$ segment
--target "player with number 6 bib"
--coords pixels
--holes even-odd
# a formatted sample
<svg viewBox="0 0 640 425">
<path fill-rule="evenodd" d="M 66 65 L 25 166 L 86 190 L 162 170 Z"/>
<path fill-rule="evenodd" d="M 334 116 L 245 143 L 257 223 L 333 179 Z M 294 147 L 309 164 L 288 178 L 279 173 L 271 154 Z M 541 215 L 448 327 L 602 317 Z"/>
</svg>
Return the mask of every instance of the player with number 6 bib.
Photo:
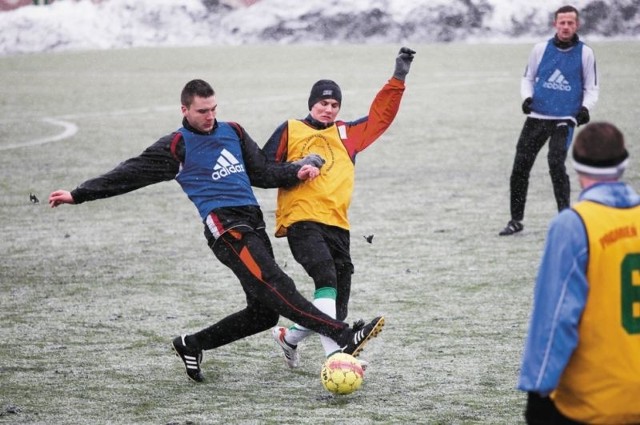
<svg viewBox="0 0 640 425">
<path fill-rule="evenodd" d="M 622 133 L 611 123 L 597 122 L 585 127 L 576 138 L 572 152 L 573 163 L 582 189 L 578 203 L 558 214 L 551 223 L 535 287 L 533 310 L 519 380 L 518 388 L 529 393 L 525 415 L 528 424 L 570 424 L 585 423 L 616 424 L 640 424 L 640 278 L 640 196 L 627 184 L 619 180 L 629 160 Z"/>
</svg>

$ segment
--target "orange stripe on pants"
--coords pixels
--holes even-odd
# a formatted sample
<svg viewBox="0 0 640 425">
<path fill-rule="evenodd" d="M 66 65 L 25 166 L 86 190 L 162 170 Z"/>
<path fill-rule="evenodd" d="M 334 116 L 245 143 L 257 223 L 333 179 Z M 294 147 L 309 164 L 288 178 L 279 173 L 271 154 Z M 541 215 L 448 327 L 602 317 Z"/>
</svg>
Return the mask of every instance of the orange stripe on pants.
<svg viewBox="0 0 640 425">
<path fill-rule="evenodd" d="M 243 247 L 240 252 L 239 256 L 242 261 L 253 275 L 258 279 L 262 280 L 262 276 L 261 269 L 252 256 L 247 247 Z"/>
</svg>

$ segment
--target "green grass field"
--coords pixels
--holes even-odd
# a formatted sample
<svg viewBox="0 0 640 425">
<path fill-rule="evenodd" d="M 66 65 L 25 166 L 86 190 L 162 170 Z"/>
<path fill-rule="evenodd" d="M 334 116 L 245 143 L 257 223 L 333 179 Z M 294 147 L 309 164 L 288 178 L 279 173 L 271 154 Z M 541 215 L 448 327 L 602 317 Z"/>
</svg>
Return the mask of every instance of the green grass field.
<svg viewBox="0 0 640 425">
<path fill-rule="evenodd" d="M 0 424 L 316 424 L 343 421 L 352 424 L 520 424 L 525 397 L 515 389 L 535 275 L 548 223 L 556 211 L 543 148 L 532 174 L 523 234 L 503 239 L 496 235 L 509 218 L 508 181 L 517 137 L 524 119 L 520 111 L 519 82 L 531 44 L 483 44 L 411 45 L 417 52 L 400 112 L 393 125 L 376 144 L 358 157 L 356 191 L 351 210 L 353 259 L 356 266 L 350 320 L 384 314 L 388 325 L 361 355 L 371 363 L 361 390 L 347 397 L 330 397 L 318 379 L 322 356 L 318 338 L 310 338 L 302 348 L 302 368 L 292 371 L 286 369 L 267 332 L 205 354 L 203 369 L 208 382 L 198 385 L 188 380 L 179 361 L 170 350 L 170 340 L 180 333 L 197 331 L 243 306 L 244 296 L 236 279 L 207 249 L 197 212 L 174 181 L 111 199 L 51 210 L 45 202 L 52 189 L 70 189 L 140 151 L 180 125 L 179 94 L 185 82 L 195 77 L 210 81 L 218 93 L 219 119 L 239 121 L 261 145 L 284 119 L 305 116 L 308 90 L 317 79 L 332 78 L 343 87 L 342 120 L 364 116 L 375 93 L 391 75 L 398 46 L 262 46 L 127 50 L 0 57 L 0 219 L 2 223 L 0 274 Z M 626 178 L 640 190 L 639 42 L 594 43 L 601 81 L 601 97 L 591 119 L 613 121 L 625 132 L 632 160 Z M 273 238 L 277 260 L 309 296 L 314 286 L 291 256 L 284 240 Z M 270 229 L 273 225 L 275 190 L 257 190 Z M 40 144 L 66 130 L 48 119 L 78 126 L 75 136 Z M 573 199 L 578 195 L 577 181 L 572 171 Z M 37 205 L 29 201 L 30 192 L 41 200 Z M 374 234 L 373 244 L 362 237 Z"/>
</svg>

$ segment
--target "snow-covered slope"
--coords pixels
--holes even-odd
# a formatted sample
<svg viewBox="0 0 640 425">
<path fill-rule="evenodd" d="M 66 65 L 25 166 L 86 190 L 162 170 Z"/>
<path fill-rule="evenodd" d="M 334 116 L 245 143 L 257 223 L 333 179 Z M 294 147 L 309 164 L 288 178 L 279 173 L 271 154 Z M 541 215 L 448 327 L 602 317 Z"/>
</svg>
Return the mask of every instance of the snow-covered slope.
<svg viewBox="0 0 640 425">
<path fill-rule="evenodd" d="M 0 14 L 0 55 L 76 49 L 103 49 L 139 46 L 163 46 L 266 43 L 412 43 L 462 41 L 503 41 L 530 39 L 553 33 L 550 27 L 553 11 L 566 2 L 554 0 L 535 2 L 527 0 L 262 0 L 250 7 L 230 8 L 217 1 L 185 0 L 108 0 L 98 3 L 82 0 L 77 2 L 59 1 L 47 6 L 28 6 Z M 582 22 L 580 34 L 591 39 L 640 37 L 640 0 L 576 0 L 572 4 L 580 10 Z"/>
</svg>

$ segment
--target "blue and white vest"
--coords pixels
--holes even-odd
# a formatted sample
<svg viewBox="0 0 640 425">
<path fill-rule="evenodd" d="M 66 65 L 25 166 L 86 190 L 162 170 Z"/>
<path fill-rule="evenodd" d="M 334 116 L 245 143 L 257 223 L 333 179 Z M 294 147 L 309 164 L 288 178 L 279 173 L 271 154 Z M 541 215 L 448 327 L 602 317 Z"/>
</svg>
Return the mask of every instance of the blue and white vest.
<svg viewBox="0 0 640 425">
<path fill-rule="evenodd" d="M 533 97 L 532 110 L 537 113 L 550 116 L 576 116 L 582 104 L 584 86 L 582 64 L 582 53 L 583 43 L 579 42 L 572 48 L 568 50 L 559 50 L 551 39 L 548 43 L 537 71 Z"/>
<path fill-rule="evenodd" d="M 195 204 L 204 222 L 212 210 L 222 207 L 232 207 L 254 205 L 259 205 L 252 190 L 249 177 L 246 171 L 239 138 L 232 126 L 224 122 L 218 122 L 218 126 L 213 134 L 203 135 L 194 133 L 184 128 L 179 129 L 185 144 L 185 158 L 176 177 L 177 181 L 189 198 Z"/>
</svg>

